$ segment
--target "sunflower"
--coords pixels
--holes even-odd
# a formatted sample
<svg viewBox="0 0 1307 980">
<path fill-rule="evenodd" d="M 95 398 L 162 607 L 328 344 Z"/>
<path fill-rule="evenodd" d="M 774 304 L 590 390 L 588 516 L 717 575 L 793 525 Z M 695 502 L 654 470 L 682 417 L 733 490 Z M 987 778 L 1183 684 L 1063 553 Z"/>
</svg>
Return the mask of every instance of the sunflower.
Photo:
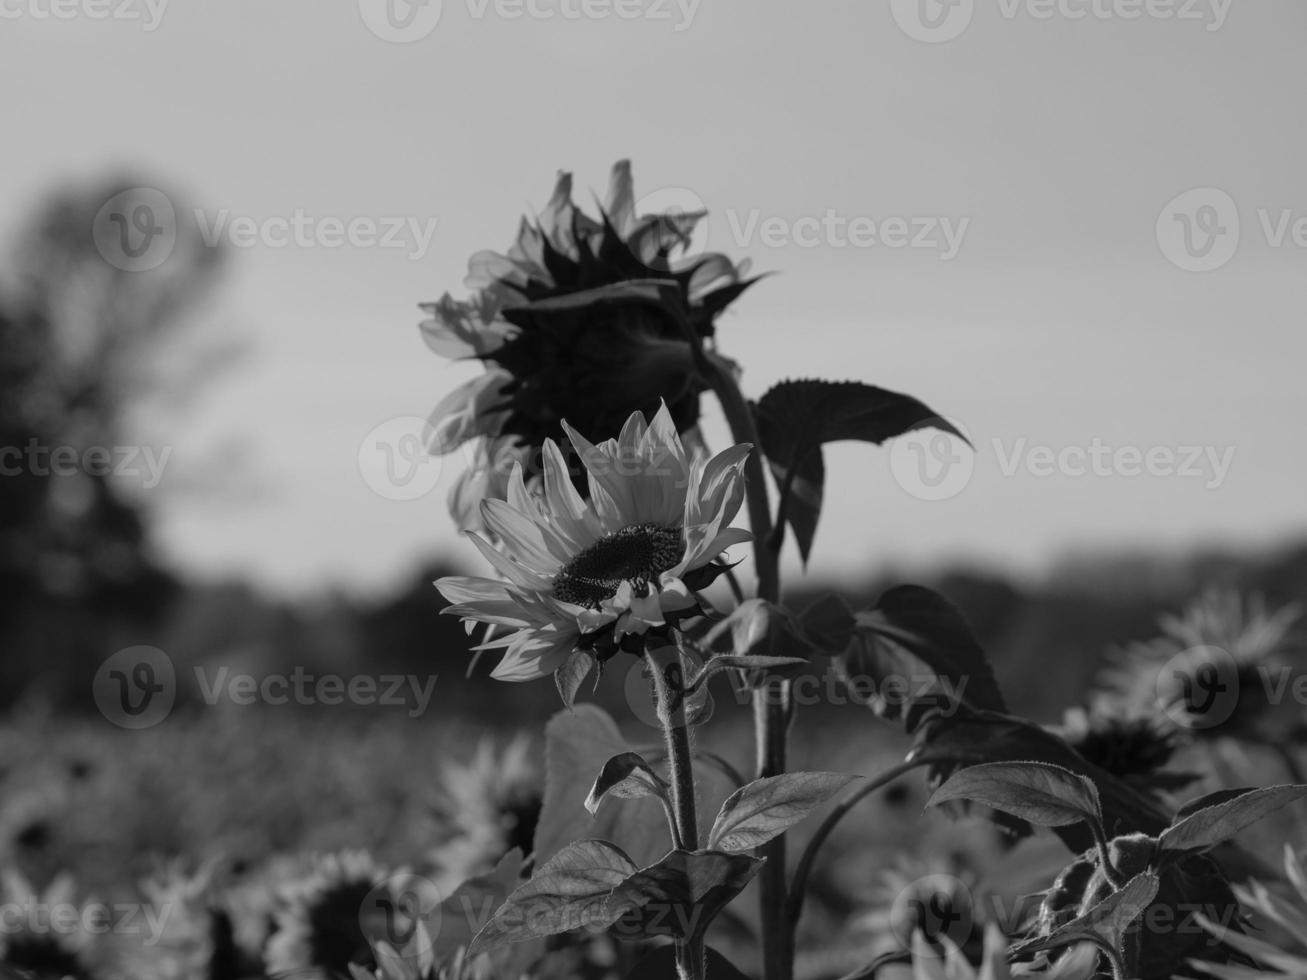
<svg viewBox="0 0 1307 980">
<path fill-rule="evenodd" d="M 689 460 L 666 404 L 649 423 L 639 411 L 630 415 L 617 438 L 595 445 L 564 422 L 564 426 L 588 473 L 589 500 L 584 500 L 571 483 L 561 449 L 553 440 L 545 440 L 543 493 L 528 492 L 520 466 L 513 468 L 506 501 L 491 499 L 481 502 L 483 521 L 502 546 L 502 552 L 473 532 L 470 539 L 504 580 L 458 576 L 442 578 L 434 584 L 452 605 L 444 611 L 472 624 L 485 622 L 511 631 L 476 648 L 506 651 L 491 675 L 501 680 L 525 681 L 550 675 L 578 648 L 591 649 L 603 660 L 621 648 L 638 649 L 644 635 L 700 610 L 697 593 L 719 569 L 714 560 L 728 547 L 751 539 L 747 531 L 728 527 L 744 499 L 742 467 L 751 447 L 740 443 L 707 460 Z"/>
<path fill-rule="evenodd" d="M 1134 644 L 1114 654 L 1101 682 L 1105 700 L 1128 715 L 1152 715 L 1161 724 L 1207 738 L 1234 737 L 1273 745 L 1302 738 L 1305 729 L 1291 700 L 1271 697 L 1279 674 L 1302 666 L 1294 632 L 1302 611 L 1296 604 L 1272 609 L 1260 595 L 1244 596 L 1233 590 L 1214 589 L 1204 593 L 1181 613 L 1160 619 L 1160 635 L 1150 642 Z"/>
<path fill-rule="evenodd" d="M 270 975 L 282 974 L 309 977 L 330 977 L 348 974 L 350 963 L 373 969 L 376 963 L 369 936 L 365 933 L 362 914 L 379 888 L 383 887 L 389 875 L 363 851 L 345 851 L 318 858 L 311 873 L 302 880 L 289 884 L 281 895 L 282 904 L 276 914 L 276 929 L 265 948 L 265 970 Z"/>
<path fill-rule="evenodd" d="M 75 883 L 69 874 L 58 875 L 43 892 L 39 892 L 17 871 L 11 869 L 0 874 L 0 903 L 9 911 L 0 927 L 0 964 L 22 971 L 20 975 L 41 980 L 90 977 L 91 973 L 85 965 L 90 934 L 81 927 L 87 913 L 75 900 Z M 65 925 L 65 910 L 76 909 L 78 926 L 70 930 Z"/>
<path fill-rule="evenodd" d="M 1164 771 L 1179 747 L 1180 732 L 1163 725 L 1153 716 L 1143 715 L 1129 716 L 1096 706 L 1090 709 L 1076 708 L 1066 710 L 1062 724 L 1053 729 L 1085 760 L 1119 778 L 1143 794 L 1158 797 L 1161 793 L 1179 791 L 1200 778 L 1196 773 Z"/>
<path fill-rule="evenodd" d="M 476 517 L 475 504 L 489 495 L 503 499 L 513 462 L 539 475 L 538 454 L 564 417 L 597 440 L 615 437 L 632 411 L 652 412 L 665 401 L 679 432 L 691 431 L 699 419 L 699 396 L 709 385 L 698 368 L 702 345 L 714 335 L 714 318 L 754 281 L 743 278 L 747 268 L 718 253 L 685 256 L 693 231 L 704 212 L 636 215 L 629 161 L 619 161 L 613 168 L 608 194 L 598 221 L 572 205 L 572 175 L 560 172 L 551 200 L 534 224 L 523 218 L 516 241 L 505 255 L 484 251 L 471 257 L 466 285 L 476 292 L 461 302 L 448 295 L 421 308 L 431 316 L 420 325 L 427 346 L 444 357 L 481 359 L 487 371 L 454 391 L 438 404 L 430 418 L 430 449 L 441 455 L 476 440 L 475 457 L 450 494 L 450 508 L 458 522 L 466 526 Z"/>
<path fill-rule="evenodd" d="M 450 892 L 462 882 L 491 870 L 508 852 L 518 847 L 524 857 L 532 853 L 534 835 L 543 801 L 543 774 L 532 756 L 532 741 L 521 733 L 499 749 L 488 739 L 482 740 L 466 765 L 449 758 L 443 762 L 439 773 L 440 793 L 436 807 L 444 825 L 444 840 L 430 853 L 431 862 L 438 874 L 437 885 L 448 884 Z"/>
</svg>

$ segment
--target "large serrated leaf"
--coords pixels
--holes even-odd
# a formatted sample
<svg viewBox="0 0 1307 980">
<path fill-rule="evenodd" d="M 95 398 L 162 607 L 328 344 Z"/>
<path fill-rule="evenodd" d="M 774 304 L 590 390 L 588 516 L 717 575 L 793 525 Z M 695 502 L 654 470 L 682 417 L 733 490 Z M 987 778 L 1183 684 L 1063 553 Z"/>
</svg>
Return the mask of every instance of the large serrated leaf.
<svg viewBox="0 0 1307 980">
<path fill-rule="evenodd" d="M 609 912 L 609 899 L 614 889 L 638 870 L 638 866 L 618 847 L 601 839 L 572 842 L 540 868 L 531 879 L 515 890 L 477 934 L 467 953 L 471 957 L 507 944 L 553 935 L 584 927 L 594 929 L 608 928 L 621 914 Z"/>
<path fill-rule="evenodd" d="M 604 915 L 613 917 L 618 938 L 634 941 L 662 937 L 685 940 L 700 937 L 718 914 L 753 878 L 764 861 L 747 855 L 710 850 L 703 851 L 673 850 L 655 864 L 635 872 L 613 889 Z"/>
<path fill-rule="evenodd" d="M 756 848 L 791 827 L 830 799 L 853 781 L 862 777 L 852 774 L 825 772 L 799 772 L 758 779 L 735 792 L 723 804 L 709 835 L 709 848 L 727 851 L 742 851 Z"/>
<path fill-rule="evenodd" d="M 1160 834 L 1160 844 L 1163 850 L 1179 851 L 1210 848 L 1229 839 L 1273 812 L 1291 803 L 1307 797 L 1307 786 L 1285 785 L 1251 790 L 1232 797 L 1222 793 L 1208 805 L 1196 808 L 1191 803 L 1189 812 Z"/>
<path fill-rule="evenodd" d="M 779 487 L 793 491 L 786 503 L 787 522 L 794 532 L 804 561 L 808 560 L 821 504 L 825 472 L 820 447 L 829 442 L 855 440 L 878 444 L 915 428 L 930 426 L 963 437 L 960 432 L 923 403 L 910 396 L 858 382 L 838 382 L 819 380 L 796 380 L 777 383 L 755 405 L 761 446 Z"/>
<path fill-rule="evenodd" d="M 927 803 L 928 807 L 951 801 L 978 802 L 1041 827 L 1057 827 L 1080 822 L 1100 822 L 1101 814 L 1098 792 L 1092 780 L 1056 766 L 1037 762 L 999 762 L 979 765 L 961 770 L 936 790 Z"/>
</svg>

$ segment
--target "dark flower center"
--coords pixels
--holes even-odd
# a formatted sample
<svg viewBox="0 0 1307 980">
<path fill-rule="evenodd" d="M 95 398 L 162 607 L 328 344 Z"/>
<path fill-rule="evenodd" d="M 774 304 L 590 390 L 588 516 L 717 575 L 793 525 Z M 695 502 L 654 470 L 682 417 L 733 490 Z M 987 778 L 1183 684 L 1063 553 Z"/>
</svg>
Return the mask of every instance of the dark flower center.
<svg viewBox="0 0 1307 980">
<path fill-rule="evenodd" d="M 645 585 L 678 563 L 684 553 L 681 529 L 648 524 L 627 526 L 608 535 L 574 557 L 556 576 L 553 593 L 558 600 L 596 608 L 605 600 L 613 597 L 623 582 L 630 582 L 637 587 Z"/>
</svg>

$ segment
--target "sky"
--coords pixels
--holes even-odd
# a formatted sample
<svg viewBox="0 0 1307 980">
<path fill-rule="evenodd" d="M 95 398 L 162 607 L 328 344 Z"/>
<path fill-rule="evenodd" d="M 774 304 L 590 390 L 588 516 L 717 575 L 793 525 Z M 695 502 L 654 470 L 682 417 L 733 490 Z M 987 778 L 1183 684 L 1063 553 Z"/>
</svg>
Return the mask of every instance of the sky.
<svg viewBox="0 0 1307 980">
<path fill-rule="evenodd" d="M 171 453 L 152 498 L 160 550 L 181 568 L 202 576 L 245 575 L 290 593 L 383 589 L 434 555 L 475 567 L 475 553 L 450 524 L 443 498 L 462 461 L 415 459 L 410 436 L 440 397 L 479 369 L 443 361 L 421 343 L 417 304 L 462 287 L 470 254 L 509 246 L 520 216 L 543 208 L 559 168 L 574 172 L 578 204 L 602 197 L 613 161 L 629 157 L 645 205 L 708 208 L 704 246 L 771 271 L 718 321 L 721 349 L 743 364 L 749 396 L 786 377 L 849 378 L 912 394 L 967 431 L 976 451 L 923 434 L 888 446 L 828 446 L 828 495 L 808 574 L 825 578 L 967 560 L 1034 575 L 1076 550 L 1268 547 L 1307 531 L 1302 505 L 1303 274 L 1307 269 L 1307 131 L 1300 118 L 1307 8 L 1300 0 L 872 0 L 802 4 L 772 0 L 492 0 L 221 0 L 0 0 L 0 120 L 5 134 L 0 233 L 14 234 L 41 194 L 128 168 L 229 246 L 227 273 L 198 316 L 200 332 L 242 344 L 245 355 L 180 409 L 151 418 L 141 437 Z M 711 408 L 706 433 L 720 447 L 728 436 Z"/>
</svg>

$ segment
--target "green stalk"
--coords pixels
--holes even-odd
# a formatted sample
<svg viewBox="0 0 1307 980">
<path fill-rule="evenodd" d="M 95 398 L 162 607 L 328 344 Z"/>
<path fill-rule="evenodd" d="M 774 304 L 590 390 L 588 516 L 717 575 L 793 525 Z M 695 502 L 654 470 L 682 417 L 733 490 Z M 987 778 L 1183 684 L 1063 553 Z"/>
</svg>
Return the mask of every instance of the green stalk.
<svg viewBox="0 0 1307 980">
<path fill-rule="evenodd" d="M 709 355 L 710 382 L 726 416 L 734 441 L 754 445 L 745 465 L 747 509 L 753 538 L 758 597 L 777 604 L 780 598 L 779 541 L 774 535 L 759 435 L 751 411 L 728 366 Z M 794 930 L 787 918 L 786 845 L 784 834 L 776 836 L 759 850 L 766 861 L 759 874 L 760 916 L 763 946 L 763 980 L 793 980 Z M 764 778 L 785 773 L 788 730 L 793 706 L 790 682 L 773 678 L 753 693 L 757 777 Z"/>
<path fill-rule="evenodd" d="M 672 811 L 676 820 L 678 846 L 691 851 L 698 849 L 699 844 L 693 762 L 684 697 L 684 671 L 679 650 L 674 645 L 648 650 L 646 657 L 653 679 L 659 720 L 664 730 L 672 796 Z M 675 951 L 678 980 L 704 980 L 706 970 L 702 938 L 696 937 L 689 940 L 677 942 Z"/>
</svg>

